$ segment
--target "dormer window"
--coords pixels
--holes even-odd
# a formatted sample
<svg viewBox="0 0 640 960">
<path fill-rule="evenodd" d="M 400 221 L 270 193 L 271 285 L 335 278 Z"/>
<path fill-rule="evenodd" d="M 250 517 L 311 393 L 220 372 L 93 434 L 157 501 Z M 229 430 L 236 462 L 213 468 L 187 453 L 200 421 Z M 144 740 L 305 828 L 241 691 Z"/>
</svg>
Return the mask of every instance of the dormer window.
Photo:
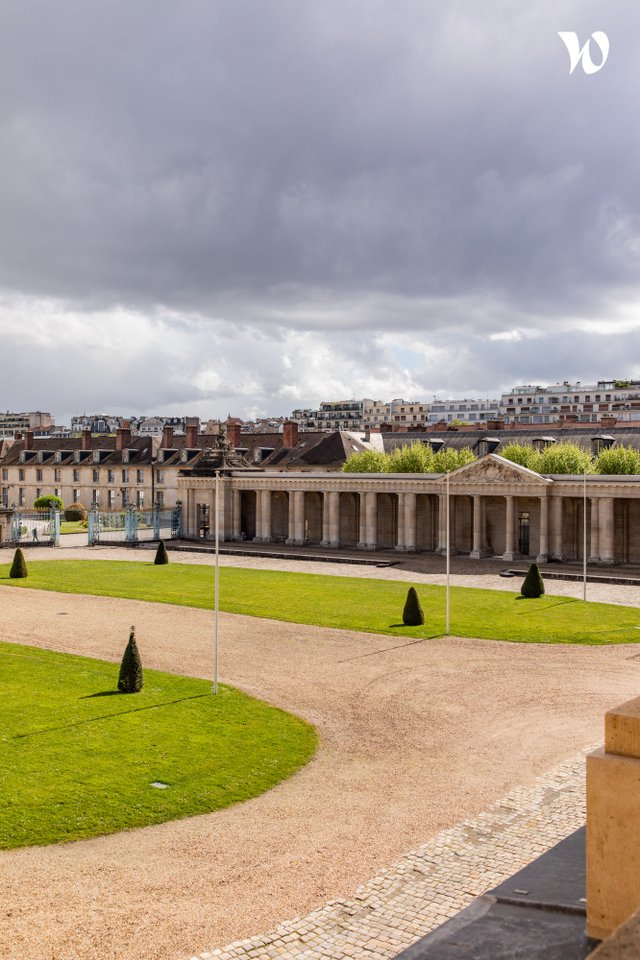
<svg viewBox="0 0 640 960">
<path fill-rule="evenodd" d="M 532 445 L 536 451 L 542 453 L 548 447 L 553 444 L 557 442 L 555 438 L 547 436 L 540 436 L 542 437 L 537 437 L 532 440 Z"/>
<path fill-rule="evenodd" d="M 130 458 L 130 452 L 127 448 L 122 451 L 122 462 L 124 463 L 128 463 Z"/>
<path fill-rule="evenodd" d="M 598 456 L 603 450 L 611 448 L 615 443 L 615 438 L 610 435 L 601 435 L 591 438 L 591 451 L 593 456 Z"/>
</svg>

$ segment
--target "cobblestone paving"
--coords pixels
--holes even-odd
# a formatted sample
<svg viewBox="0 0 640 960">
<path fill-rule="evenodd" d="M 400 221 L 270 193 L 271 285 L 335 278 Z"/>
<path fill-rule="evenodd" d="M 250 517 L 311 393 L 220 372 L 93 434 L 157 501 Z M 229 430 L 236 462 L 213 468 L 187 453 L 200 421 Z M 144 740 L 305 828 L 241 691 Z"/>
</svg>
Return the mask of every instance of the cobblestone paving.
<svg viewBox="0 0 640 960">
<path fill-rule="evenodd" d="M 532 786 L 515 788 L 486 812 L 442 832 L 357 889 L 351 899 L 333 900 L 307 916 L 286 921 L 270 932 L 200 954 L 191 960 L 360 960 L 388 960 L 467 906 L 473 898 L 503 881 L 584 823 L 584 754 L 538 778 Z"/>
</svg>

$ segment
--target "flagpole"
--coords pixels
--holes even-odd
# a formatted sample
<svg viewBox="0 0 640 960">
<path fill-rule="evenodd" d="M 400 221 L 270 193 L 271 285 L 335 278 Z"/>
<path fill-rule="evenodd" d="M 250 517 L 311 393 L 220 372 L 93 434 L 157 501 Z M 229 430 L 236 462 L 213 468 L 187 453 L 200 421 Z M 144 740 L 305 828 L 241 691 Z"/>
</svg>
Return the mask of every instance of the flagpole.
<svg viewBox="0 0 640 960">
<path fill-rule="evenodd" d="M 587 597 L 587 504 L 586 481 L 586 470 L 583 474 L 583 600 L 586 601 Z"/>
<path fill-rule="evenodd" d="M 446 618 L 445 635 L 448 636 L 450 632 L 450 513 L 449 490 L 449 471 L 446 472 L 446 508 L 445 512 L 446 516 L 446 605 Z"/>
<path fill-rule="evenodd" d="M 219 481 L 220 475 L 218 470 L 215 475 L 215 516 L 214 520 L 215 540 L 215 577 L 214 600 L 214 668 L 213 691 L 215 696 L 218 692 L 218 624 L 219 602 L 219 523 L 218 514 L 219 492 Z"/>
</svg>

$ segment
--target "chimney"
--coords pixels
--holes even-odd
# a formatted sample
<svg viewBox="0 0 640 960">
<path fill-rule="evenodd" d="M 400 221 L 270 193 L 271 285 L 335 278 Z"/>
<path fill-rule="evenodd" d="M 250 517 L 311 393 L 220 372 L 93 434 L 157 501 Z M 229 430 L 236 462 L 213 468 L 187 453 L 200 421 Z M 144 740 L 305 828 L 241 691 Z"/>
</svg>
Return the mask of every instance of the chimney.
<svg viewBox="0 0 640 960">
<path fill-rule="evenodd" d="M 131 443 L 131 430 L 130 426 L 123 426 L 116 429 L 116 451 L 122 451 Z"/>
<path fill-rule="evenodd" d="M 226 423 L 226 434 L 231 446 L 235 449 L 241 445 L 241 422 L 228 416 Z"/>
<path fill-rule="evenodd" d="M 298 423 L 295 421 L 286 421 L 283 425 L 283 447 L 287 449 L 293 448 L 298 443 Z"/>
<path fill-rule="evenodd" d="M 91 429 L 86 429 L 82 431 L 81 440 L 81 449 L 86 451 L 91 448 Z"/>
<path fill-rule="evenodd" d="M 173 427 L 168 425 L 164 425 L 163 430 L 161 444 L 161 448 L 168 449 L 172 448 L 174 440 L 173 435 Z"/>
<path fill-rule="evenodd" d="M 188 449 L 195 449 L 197 446 L 197 440 L 199 428 L 199 418 L 188 418 L 185 427 L 185 444 Z"/>
<path fill-rule="evenodd" d="M 24 435 L 24 450 L 32 450 L 34 446 L 34 434 L 32 430 L 27 430 Z"/>
</svg>

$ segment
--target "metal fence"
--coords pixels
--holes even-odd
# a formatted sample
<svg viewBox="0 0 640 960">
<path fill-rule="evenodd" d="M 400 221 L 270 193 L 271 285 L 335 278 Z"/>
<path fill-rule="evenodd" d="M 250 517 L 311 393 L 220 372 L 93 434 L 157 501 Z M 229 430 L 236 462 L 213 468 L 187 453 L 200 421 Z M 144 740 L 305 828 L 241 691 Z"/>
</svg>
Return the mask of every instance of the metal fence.
<svg viewBox="0 0 640 960">
<path fill-rule="evenodd" d="M 60 511 L 52 507 L 51 509 L 39 510 L 25 510 L 17 507 L 12 519 L 11 530 L 11 541 L 18 545 L 33 544 L 58 546 L 60 534 Z"/>
<path fill-rule="evenodd" d="M 88 515 L 88 545 L 119 543 L 135 544 L 141 540 L 175 539 L 182 535 L 181 508 L 141 510 L 132 506 L 120 511 L 104 512 L 93 506 Z"/>
</svg>

